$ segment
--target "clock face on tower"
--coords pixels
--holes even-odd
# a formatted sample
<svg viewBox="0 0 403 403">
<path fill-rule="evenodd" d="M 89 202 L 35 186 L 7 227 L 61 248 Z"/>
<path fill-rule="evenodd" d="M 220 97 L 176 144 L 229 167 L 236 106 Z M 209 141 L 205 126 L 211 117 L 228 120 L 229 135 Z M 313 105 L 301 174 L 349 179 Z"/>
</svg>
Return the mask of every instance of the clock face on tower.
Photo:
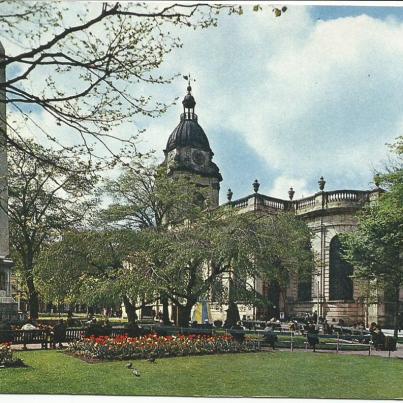
<svg viewBox="0 0 403 403">
<path fill-rule="evenodd" d="M 197 165 L 203 165 L 205 162 L 205 156 L 201 151 L 197 150 L 196 150 L 192 152 L 192 161 Z"/>
</svg>

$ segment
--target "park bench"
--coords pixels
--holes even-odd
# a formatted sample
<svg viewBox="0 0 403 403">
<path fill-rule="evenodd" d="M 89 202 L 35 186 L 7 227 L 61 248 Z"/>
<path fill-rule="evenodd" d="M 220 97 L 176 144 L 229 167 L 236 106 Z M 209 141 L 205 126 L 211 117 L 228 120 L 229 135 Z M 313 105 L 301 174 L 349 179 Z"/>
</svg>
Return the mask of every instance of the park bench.
<svg viewBox="0 0 403 403">
<path fill-rule="evenodd" d="M 179 334 L 186 335 L 203 335 L 212 336 L 213 334 L 213 328 L 197 328 L 191 327 L 193 328 L 179 328 Z"/>
<path fill-rule="evenodd" d="M 24 349 L 26 349 L 27 344 L 40 344 L 44 346 L 52 342 L 52 335 L 47 331 L 39 329 L 33 330 L 10 330 L 5 332 L 1 332 L 0 337 L 0 341 L 5 342 L 9 342 L 15 344 L 22 344 Z"/>
<path fill-rule="evenodd" d="M 43 329 L 27 330 L 19 330 L 14 330 L 0 331 L 0 343 L 9 342 L 13 344 L 22 344 L 24 349 L 26 349 L 28 345 L 37 344 L 41 344 L 45 348 L 53 342 L 53 333 Z M 67 328 L 65 338 L 62 340 L 65 342 L 71 342 L 80 339 L 83 335 L 84 331 L 80 328 Z"/>
</svg>

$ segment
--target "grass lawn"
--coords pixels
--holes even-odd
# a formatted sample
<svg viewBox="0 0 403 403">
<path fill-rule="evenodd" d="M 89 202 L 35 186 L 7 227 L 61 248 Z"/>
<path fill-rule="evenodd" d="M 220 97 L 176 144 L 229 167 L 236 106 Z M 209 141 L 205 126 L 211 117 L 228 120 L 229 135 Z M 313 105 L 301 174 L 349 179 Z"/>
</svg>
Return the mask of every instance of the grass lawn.
<svg viewBox="0 0 403 403">
<path fill-rule="evenodd" d="M 268 352 L 160 359 L 154 364 L 144 361 L 134 361 L 134 366 L 139 369 L 141 376 L 136 378 L 125 366 L 126 362 L 118 361 L 89 364 L 58 351 L 15 352 L 16 357 L 21 357 L 30 368 L 14 368 L 0 369 L 0 393 L 26 393 L 130 395 L 211 396 L 260 396 L 326 398 L 348 398 L 371 399 L 403 398 L 403 360 L 361 356 L 337 356 L 333 354 L 296 352 Z"/>
</svg>

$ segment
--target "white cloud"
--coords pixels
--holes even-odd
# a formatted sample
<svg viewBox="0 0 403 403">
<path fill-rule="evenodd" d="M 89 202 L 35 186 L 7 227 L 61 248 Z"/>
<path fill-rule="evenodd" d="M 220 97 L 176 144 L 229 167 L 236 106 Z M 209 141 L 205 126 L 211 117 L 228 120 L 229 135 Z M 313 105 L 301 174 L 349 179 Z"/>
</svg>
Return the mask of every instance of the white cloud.
<svg viewBox="0 0 403 403">
<path fill-rule="evenodd" d="M 280 176 L 275 179 L 272 187 L 269 192 L 269 195 L 275 197 L 283 199 L 288 199 L 288 190 L 292 187 L 295 193 L 294 196 L 295 199 L 304 197 L 308 196 L 309 192 L 307 186 L 306 180 L 299 178 L 284 176 Z"/>
<path fill-rule="evenodd" d="M 198 110 L 207 133 L 213 137 L 219 128 L 237 132 L 267 164 L 268 169 L 280 176 L 271 187 L 285 195 L 289 185 L 282 182 L 281 177 L 292 178 L 305 184 L 311 193 L 317 190 L 317 180 L 321 174 L 328 178 L 328 188 L 352 187 L 367 188 L 372 175 L 372 167 L 385 157 L 386 149 L 384 144 L 398 135 L 403 114 L 403 41 L 403 25 L 393 20 L 382 21 L 364 15 L 325 21 L 312 21 L 306 8 L 292 6 L 282 18 L 271 19 L 267 16 L 253 14 L 240 17 L 236 23 L 225 17 L 218 32 L 209 31 L 202 37 L 193 36 L 185 42 L 186 66 L 190 64 L 200 78 L 197 90 Z M 286 187 L 279 189 L 281 182 Z M 250 173 L 254 177 L 260 173 Z"/>
<path fill-rule="evenodd" d="M 398 20 L 390 18 L 381 20 L 364 15 L 323 21 L 312 19 L 309 7 L 290 5 L 286 13 L 275 19 L 269 5 L 260 13 L 248 11 L 242 16 L 220 16 L 218 27 L 205 30 L 178 30 L 184 42 L 184 48 L 170 53 L 161 71 L 170 72 L 190 73 L 198 79 L 193 86 L 200 123 L 208 135 L 214 152 L 214 145 L 224 141 L 222 133 L 238 135 L 249 148 L 244 150 L 244 160 L 239 162 L 239 170 L 252 169 L 251 161 L 258 158 L 266 163 L 265 178 L 271 178 L 271 183 L 262 183 L 262 190 L 269 190 L 270 195 L 287 197 L 288 187 L 293 186 L 297 197 L 317 191 L 317 179 L 323 175 L 327 181 L 327 188 L 368 188 L 372 175 L 372 169 L 385 159 L 387 149 L 384 143 L 392 141 L 403 130 L 403 26 Z M 178 122 L 181 107 L 180 103 L 159 119 L 139 120 L 140 126 L 147 127 L 140 149 L 154 148 L 161 157 L 168 137 Z M 169 86 L 154 86 L 149 92 L 158 99 L 168 100 L 184 95 L 186 83 L 180 79 Z M 129 123 L 113 131 L 128 136 L 136 129 Z M 231 155 L 216 154 L 214 159 L 223 165 L 231 159 Z M 249 181 L 247 188 L 232 189 L 237 194 L 250 193 Z M 264 172 L 250 172 L 251 180 L 262 177 Z M 233 171 L 233 178 L 223 178 L 228 183 L 235 183 L 238 173 Z"/>
</svg>

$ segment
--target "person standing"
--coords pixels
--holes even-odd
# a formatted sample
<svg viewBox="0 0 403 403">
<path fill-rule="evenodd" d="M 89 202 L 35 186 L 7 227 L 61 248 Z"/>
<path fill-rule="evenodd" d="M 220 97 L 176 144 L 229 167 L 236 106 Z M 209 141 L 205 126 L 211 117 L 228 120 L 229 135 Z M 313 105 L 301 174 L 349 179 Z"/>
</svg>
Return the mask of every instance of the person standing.
<svg viewBox="0 0 403 403">
<path fill-rule="evenodd" d="M 55 325 L 53 329 L 53 348 L 56 348 L 56 344 L 58 344 L 58 347 L 61 348 L 63 347 L 62 343 L 65 341 L 66 335 L 66 326 L 63 319 L 60 319 L 58 324 Z"/>
</svg>

